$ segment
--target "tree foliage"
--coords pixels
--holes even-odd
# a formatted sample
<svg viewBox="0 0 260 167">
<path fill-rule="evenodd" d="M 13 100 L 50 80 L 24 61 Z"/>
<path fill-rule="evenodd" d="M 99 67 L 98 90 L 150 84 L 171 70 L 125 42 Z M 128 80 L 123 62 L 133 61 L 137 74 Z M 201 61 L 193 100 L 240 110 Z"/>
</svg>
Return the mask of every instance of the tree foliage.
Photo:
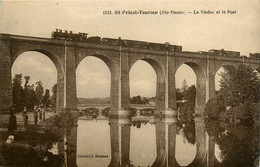
<svg viewBox="0 0 260 167">
<path fill-rule="evenodd" d="M 50 94 L 50 90 L 46 89 L 45 91 L 45 95 L 43 97 L 42 103 L 44 106 L 49 107 L 50 103 L 51 105 Z"/>
<path fill-rule="evenodd" d="M 191 86 L 186 88 L 186 91 L 184 91 L 184 95 L 183 96 L 184 100 L 186 100 L 186 102 L 190 103 L 191 107 L 194 108 L 195 106 L 196 93 L 196 89 L 195 85 L 193 85 Z"/>
<path fill-rule="evenodd" d="M 226 68 L 225 71 L 220 74 L 221 76 L 220 84 L 221 90 L 220 88 L 219 94 L 222 94 L 224 98 L 225 105 L 233 107 L 242 103 L 249 102 L 254 103 L 259 101 L 259 80 L 257 76 L 257 73 L 249 66 L 243 65 L 239 65 L 238 69 L 230 68 Z"/>
<path fill-rule="evenodd" d="M 134 97 L 130 99 L 130 103 L 133 104 L 148 104 L 149 102 L 147 98 L 143 97 L 142 97 L 138 95 L 139 96 L 134 96 Z"/>
<path fill-rule="evenodd" d="M 42 100 L 44 92 L 44 89 L 42 85 L 43 85 L 41 81 L 37 81 L 39 82 L 36 82 L 36 87 L 35 91 L 37 98 L 38 104 L 40 104 Z"/>
<path fill-rule="evenodd" d="M 15 112 L 21 112 L 23 108 L 23 107 L 27 107 L 28 111 L 33 110 L 34 106 L 36 105 L 43 104 L 49 107 L 49 104 L 51 104 L 50 96 L 50 92 L 47 88 L 43 97 L 44 89 L 41 81 L 36 82 L 36 88 L 34 88 L 34 84 L 30 85 L 30 76 L 25 76 L 24 79 L 24 85 L 22 86 L 23 81 L 23 77 L 22 74 L 16 74 L 13 79 L 12 85 L 13 103 L 14 107 L 15 105 Z"/>
<path fill-rule="evenodd" d="M 188 89 L 188 86 L 185 79 L 184 79 L 182 83 L 181 91 L 184 92 Z"/>
<path fill-rule="evenodd" d="M 213 119 L 217 119 L 221 117 L 225 112 L 226 108 L 223 104 L 223 96 L 218 96 L 217 98 L 213 98 L 209 99 L 205 108 L 205 115 L 209 116 Z"/>
<path fill-rule="evenodd" d="M 57 84 L 56 84 L 52 87 L 52 91 L 51 102 L 54 106 L 56 106 L 57 92 Z"/>
<path fill-rule="evenodd" d="M 176 100 L 183 100 L 183 96 L 184 96 L 182 91 L 180 91 L 182 90 L 177 88 L 176 91 Z"/>
<path fill-rule="evenodd" d="M 34 92 L 34 85 L 29 85 L 30 76 L 25 76 L 24 78 L 25 80 L 24 87 L 22 87 L 22 74 L 16 74 L 14 78 L 13 79 L 12 87 L 13 99 L 13 104 L 15 107 L 15 112 L 21 112 L 23 107 L 27 107 L 28 111 L 29 109 L 30 111 L 37 102 L 36 96 Z"/>
<path fill-rule="evenodd" d="M 220 152 L 221 163 L 220 167 L 252 167 L 256 159 L 259 155 L 259 123 L 248 125 L 239 123 L 238 125 L 233 123 L 210 119 L 206 119 L 205 123 L 206 130 L 210 137 L 213 137 L 214 142 L 219 146 Z"/>
<path fill-rule="evenodd" d="M 12 86 L 13 102 L 13 103 L 15 107 L 15 111 L 18 112 L 22 111 L 22 109 L 24 106 L 24 93 L 22 85 L 22 74 L 16 74 L 14 78 L 13 79 Z"/>
<path fill-rule="evenodd" d="M 29 85 L 30 76 L 29 78 L 29 76 L 25 76 L 24 79 L 25 79 L 24 90 L 23 88 L 24 92 L 24 97 L 25 105 L 27 108 L 27 109 L 31 111 L 32 109 L 33 111 L 33 107 L 37 104 L 37 99 L 34 89 L 34 85 L 32 84 L 33 85 Z"/>
<path fill-rule="evenodd" d="M 223 160 L 221 166 L 239 167 L 242 166 L 253 166 L 255 160 L 259 153 L 259 140 L 257 135 L 259 135 L 259 130 L 256 126 L 252 127 L 248 127 L 240 124 L 241 125 L 236 125 L 228 126 L 225 133 L 220 133 L 217 142 L 219 145 L 221 152 L 221 156 Z"/>
<path fill-rule="evenodd" d="M 183 105 L 180 109 L 180 115 L 181 113 L 180 119 L 185 119 L 183 120 L 191 119 L 193 116 L 193 114 L 195 110 L 195 105 L 196 93 L 196 89 L 195 85 L 193 85 L 188 87 L 187 87 L 185 91 L 183 93 L 183 98 L 185 101 Z"/>
<path fill-rule="evenodd" d="M 251 118 L 255 115 L 255 112 L 259 112 L 258 111 L 254 105 L 259 102 L 259 94 L 260 84 L 259 79 L 256 72 L 249 66 L 241 64 L 237 69 L 231 68 L 226 68 L 221 74 L 220 87 L 221 87 L 215 99 L 210 99 L 207 104 L 205 109 L 205 113 L 211 118 L 231 118 L 235 120 L 239 119 L 240 120 Z"/>
</svg>

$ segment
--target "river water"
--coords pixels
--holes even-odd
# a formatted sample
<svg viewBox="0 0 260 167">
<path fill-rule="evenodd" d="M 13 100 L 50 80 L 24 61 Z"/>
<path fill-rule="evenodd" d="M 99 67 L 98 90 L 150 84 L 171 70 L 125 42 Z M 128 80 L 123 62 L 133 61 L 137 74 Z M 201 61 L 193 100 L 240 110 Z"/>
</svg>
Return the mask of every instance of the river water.
<svg viewBox="0 0 260 167">
<path fill-rule="evenodd" d="M 195 147 L 198 145 L 202 145 L 206 148 L 207 146 L 208 136 L 205 130 L 204 121 L 201 120 L 196 122 L 192 121 L 188 124 L 178 124 L 175 122 L 162 121 L 156 122 L 152 119 L 148 122 L 140 121 L 130 121 L 130 141 L 129 158 L 132 165 L 137 166 L 151 166 L 155 162 L 157 155 L 157 145 L 162 144 L 166 139 L 166 148 L 170 142 L 169 140 L 175 141 L 175 147 L 171 148 L 174 150 L 177 163 L 181 166 L 186 166 L 192 163 L 195 159 L 198 149 L 201 149 L 203 155 L 204 149 Z M 80 167 L 85 167 L 86 165 L 89 167 L 101 167 L 108 166 L 112 158 L 111 151 L 111 127 L 109 124 L 109 120 L 82 120 L 78 119 L 77 142 L 77 165 Z M 220 152 L 217 145 L 214 145 L 215 149 L 213 153 L 217 159 L 221 160 L 219 154 Z M 161 146 L 159 149 L 163 155 L 167 155 L 170 151 Z M 176 134 L 169 134 L 169 125 L 176 129 Z M 197 139 L 199 142 L 203 141 L 206 143 L 196 143 L 196 134 L 195 129 L 199 131 L 197 134 Z M 94 155 L 104 155 L 104 158 L 96 157 Z M 166 136 L 158 134 L 158 133 L 162 133 Z M 172 135 L 170 139 L 168 135 Z M 157 130 L 157 136 L 155 135 Z"/>
<path fill-rule="evenodd" d="M 30 133 L 17 131 L 15 134 L 15 142 L 12 144 L 4 144 L 7 137 L 6 135 L 0 135 L 4 147 L 0 147 L 0 166 L 4 164 L 8 167 L 13 163 L 21 167 L 40 167 L 38 163 L 42 163 L 41 167 L 51 167 L 49 164 L 55 164 L 51 166 L 53 167 L 64 167 L 64 163 L 69 166 L 88 167 L 125 167 L 129 166 L 140 167 L 157 167 L 161 166 L 166 167 L 178 167 L 182 166 L 193 167 L 259 167 L 259 122 L 252 123 L 244 122 L 233 123 L 216 120 L 209 120 L 199 117 L 164 118 L 151 116 L 137 116 L 130 118 L 106 118 L 103 114 L 96 119 L 84 119 L 84 116 L 78 118 L 77 125 L 73 132 L 66 138 L 65 142 L 55 142 L 49 154 L 41 153 L 44 148 L 38 147 L 52 144 L 52 139 L 48 137 L 44 134 L 38 133 L 42 137 L 32 136 L 28 139 L 21 133 L 30 134 Z M 73 148 L 71 153 L 67 152 L 71 148 Z M 33 146 L 31 146 L 24 143 L 29 143 Z M 1 162 L 3 159 L 5 163 Z"/>
</svg>

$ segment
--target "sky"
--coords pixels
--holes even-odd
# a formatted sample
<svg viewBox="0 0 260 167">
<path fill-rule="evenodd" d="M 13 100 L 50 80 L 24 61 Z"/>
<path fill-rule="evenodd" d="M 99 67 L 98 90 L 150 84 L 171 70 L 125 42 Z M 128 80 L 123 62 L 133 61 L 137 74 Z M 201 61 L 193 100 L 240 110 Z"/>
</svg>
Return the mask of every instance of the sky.
<svg viewBox="0 0 260 167">
<path fill-rule="evenodd" d="M 96 36 L 137 40 L 161 43 L 170 42 L 171 44 L 182 45 L 184 51 L 197 51 L 201 50 L 206 51 L 210 49 L 222 49 L 238 51 L 243 55 L 247 55 L 250 53 L 260 53 L 260 22 L 258 21 L 260 17 L 260 0 L 253 0 L 251 1 L 165 1 L 133 1 L 129 2 L 125 1 L 78 1 L 74 2 L 70 1 L 1 1 L 0 28 L 0 32 L 3 33 L 51 38 L 51 34 L 56 28 L 76 32 L 85 32 L 92 36 Z M 77 91 L 78 97 L 88 97 L 109 96 L 110 88 L 110 71 L 102 61 L 94 57 L 88 57 L 81 62 L 77 70 Z M 41 80 L 46 88 L 50 89 L 56 82 L 57 73 L 54 64 L 45 56 L 35 52 L 25 52 L 16 60 L 12 68 L 12 74 L 20 73 L 31 76 L 31 83 Z M 156 75 L 150 65 L 143 61 L 139 61 L 131 68 L 130 75 L 130 95 L 154 96 Z M 103 15 L 104 10 L 110 10 L 114 13 L 115 10 L 155 10 L 159 11 L 164 10 L 170 10 L 191 12 L 204 10 L 221 11 L 225 11 L 229 10 L 236 11 L 236 14 L 197 14 L 175 15 Z M 176 74 L 176 86 L 180 87 L 182 82 L 184 78 L 188 85 L 194 84 L 196 79 L 194 72 L 187 65 L 182 65 L 178 70 Z"/>
</svg>

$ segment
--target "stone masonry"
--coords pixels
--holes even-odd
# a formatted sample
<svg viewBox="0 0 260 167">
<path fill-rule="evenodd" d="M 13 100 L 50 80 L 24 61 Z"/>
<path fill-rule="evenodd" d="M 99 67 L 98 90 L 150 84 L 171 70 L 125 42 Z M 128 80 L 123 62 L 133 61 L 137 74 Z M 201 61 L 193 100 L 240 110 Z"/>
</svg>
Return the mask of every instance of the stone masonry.
<svg viewBox="0 0 260 167">
<path fill-rule="evenodd" d="M 239 57 L 239 52 L 234 52 L 228 51 L 222 54 L 223 51 L 211 50 L 208 52 L 186 52 L 182 51 L 180 46 L 170 45 L 176 50 L 162 50 L 147 48 L 139 48 L 134 46 L 128 47 L 123 47 L 115 45 L 103 44 L 98 44 L 87 42 L 66 41 L 65 39 L 53 39 L 5 34 L 0 34 L 0 43 L 1 41 L 0 55 L 0 112 L 7 110 L 12 103 L 11 76 L 11 69 L 14 62 L 18 56 L 27 51 L 34 51 L 42 53 L 51 59 L 57 69 L 57 109 L 66 108 L 77 108 L 76 81 L 76 70 L 79 63 L 87 56 L 94 56 L 99 58 L 104 61 L 110 70 L 111 74 L 111 94 L 110 92 L 111 110 L 110 115 L 118 115 L 120 111 L 126 111 L 130 106 L 129 72 L 134 63 L 139 60 L 143 60 L 149 63 L 154 69 L 157 75 L 156 92 L 156 109 L 155 113 L 157 116 L 176 115 L 175 73 L 182 64 L 186 64 L 193 69 L 197 77 L 196 114 L 203 114 L 204 107 L 207 100 L 215 95 L 215 74 L 220 67 L 227 66 L 237 67 L 242 63 L 248 64 L 255 69 L 259 69 L 260 59 Z"/>
</svg>

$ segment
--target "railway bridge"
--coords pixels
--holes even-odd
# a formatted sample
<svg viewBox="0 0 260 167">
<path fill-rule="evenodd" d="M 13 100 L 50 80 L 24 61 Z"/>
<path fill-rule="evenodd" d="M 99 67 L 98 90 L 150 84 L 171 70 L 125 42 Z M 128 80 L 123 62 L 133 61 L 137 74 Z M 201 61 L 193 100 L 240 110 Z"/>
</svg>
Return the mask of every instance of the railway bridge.
<svg viewBox="0 0 260 167">
<path fill-rule="evenodd" d="M 196 114 L 203 114 L 203 110 L 207 100 L 215 95 L 215 75 L 219 68 L 227 66 L 237 67 L 242 63 L 249 65 L 254 69 L 259 69 L 260 59 L 255 58 L 241 57 L 239 52 L 219 50 L 210 50 L 206 52 L 188 52 L 182 51 L 182 46 L 171 45 L 167 43 L 163 44 L 159 44 L 137 41 L 103 38 L 100 42 L 86 41 L 78 41 L 54 38 L 44 38 L 6 34 L 0 34 L 0 103 L 0 111 L 7 110 L 12 103 L 12 86 L 11 69 L 14 62 L 18 56 L 27 51 L 34 51 L 42 53 L 51 59 L 57 70 L 57 98 L 56 102 L 57 109 L 66 108 L 77 108 L 76 79 L 76 70 L 80 62 L 87 56 L 93 56 L 102 59 L 111 71 L 111 85 L 110 94 L 111 110 L 110 115 L 122 115 L 127 114 L 127 110 L 130 106 L 129 72 L 134 63 L 139 60 L 143 60 L 150 64 L 155 71 L 157 76 L 156 91 L 156 100 L 155 115 L 174 115 L 176 110 L 175 74 L 177 70 L 182 64 L 186 64 L 192 68 L 197 76 L 196 87 Z M 124 45 L 114 44 L 123 40 Z"/>
</svg>

